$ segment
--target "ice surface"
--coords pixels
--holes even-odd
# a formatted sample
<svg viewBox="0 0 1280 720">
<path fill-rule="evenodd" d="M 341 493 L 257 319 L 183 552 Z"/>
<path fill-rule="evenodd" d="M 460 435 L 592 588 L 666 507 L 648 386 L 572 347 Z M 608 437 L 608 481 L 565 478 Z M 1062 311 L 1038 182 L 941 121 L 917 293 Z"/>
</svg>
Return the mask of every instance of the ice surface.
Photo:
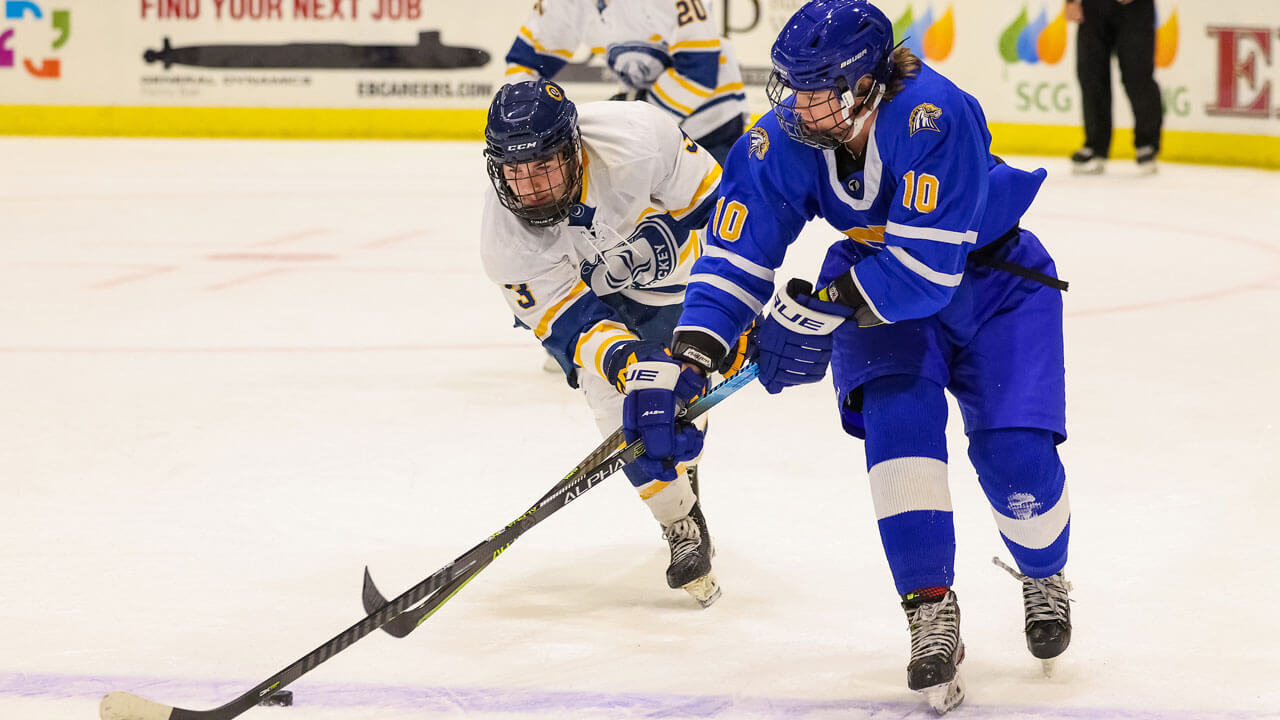
<svg viewBox="0 0 1280 720">
<path fill-rule="evenodd" d="M 360 576 L 366 562 L 388 594 L 400 592 L 519 515 L 599 441 L 583 399 L 540 369 L 542 354 L 482 274 L 477 254 L 478 208 L 488 187 L 478 144 L 174 141 L 0 138 L 0 483 L 0 719 L 88 720 L 108 689 L 201 710 L 230 700 L 361 618 Z M 1023 647 L 1019 585 L 989 561 L 1004 550 L 966 456 L 957 414 L 950 434 L 969 698 L 953 717 L 1084 718 L 1280 718 L 1279 430 L 1280 173 L 1170 165 L 1149 179 L 1119 161 L 1102 178 L 1071 177 L 1064 158 L 1014 158 L 1015 165 L 1048 167 L 1051 178 L 1024 224 L 1045 239 L 1066 279 L 1070 440 L 1062 447 L 1073 507 L 1074 644 L 1049 680 Z M 473 718 L 929 718 L 924 700 L 905 690 L 906 629 L 880 548 L 858 442 L 841 435 L 828 388 L 813 386 L 770 397 L 753 385 L 714 411 L 701 482 L 725 597 L 705 612 L 663 581 L 666 550 L 657 526 L 624 480 L 615 478 L 530 532 L 407 640 L 372 635 L 294 683 L 295 706 L 253 710 L 246 716 L 314 720 Z M 811 225 L 778 277 L 811 276 L 831 231 Z"/>
</svg>

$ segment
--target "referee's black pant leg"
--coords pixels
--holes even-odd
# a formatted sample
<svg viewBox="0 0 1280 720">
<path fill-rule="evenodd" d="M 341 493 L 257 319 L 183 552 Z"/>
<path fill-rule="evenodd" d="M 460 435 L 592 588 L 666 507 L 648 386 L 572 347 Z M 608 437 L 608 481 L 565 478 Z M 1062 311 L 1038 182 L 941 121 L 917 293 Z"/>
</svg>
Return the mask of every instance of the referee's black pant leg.
<svg viewBox="0 0 1280 720">
<path fill-rule="evenodd" d="M 1118 36 L 1117 51 L 1122 83 L 1132 107 L 1135 120 L 1134 147 L 1152 146 L 1159 150 L 1163 115 L 1162 99 L 1159 87 L 1154 77 L 1155 29 L 1155 6 L 1153 0 L 1137 0 L 1127 5 L 1118 6 Z"/>
<path fill-rule="evenodd" d="M 1083 124 L 1085 133 L 1085 146 L 1093 150 L 1094 154 L 1102 158 L 1108 157 L 1112 131 L 1111 57 L 1114 35 L 1104 16 L 1090 14 L 1099 3 L 1085 3 L 1085 21 L 1078 25 L 1076 67 L 1081 89 Z"/>
</svg>

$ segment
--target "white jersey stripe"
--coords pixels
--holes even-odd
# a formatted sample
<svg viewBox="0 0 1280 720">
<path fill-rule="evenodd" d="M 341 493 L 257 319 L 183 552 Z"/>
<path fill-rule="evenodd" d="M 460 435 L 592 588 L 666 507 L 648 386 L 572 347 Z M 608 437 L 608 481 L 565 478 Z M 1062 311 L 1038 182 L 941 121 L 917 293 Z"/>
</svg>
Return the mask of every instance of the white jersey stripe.
<svg viewBox="0 0 1280 720">
<path fill-rule="evenodd" d="M 745 305 L 755 314 L 760 313 L 764 306 L 764 302 L 756 298 L 747 291 L 729 280 L 709 273 L 694 273 L 690 278 L 690 285 L 697 283 L 706 284 L 730 295 Z"/>
<path fill-rule="evenodd" d="M 889 221 L 884 228 L 886 233 L 909 239 L 921 239 L 957 245 L 967 242 L 976 244 L 977 236 L 977 231 L 957 232 L 934 228 L 920 228 Z"/>
<path fill-rule="evenodd" d="M 716 246 L 708 245 L 705 249 L 704 256 L 724 259 L 737 268 L 754 276 L 771 283 L 774 283 L 775 272 L 767 267 L 760 265 L 737 254 Z"/>
<path fill-rule="evenodd" d="M 888 246 L 886 250 L 895 258 L 911 271 L 935 284 L 948 287 L 957 287 L 963 279 L 963 274 L 951 274 L 939 272 L 928 266 L 913 256 L 905 249 L 895 246 Z"/>
<path fill-rule="evenodd" d="M 866 302 L 868 307 L 876 317 L 886 324 L 890 322 L 884 316 L 878 309 L 875 304 L 866 291 L 858 277 L 856 264 L 850 269 L 850 274 L 859 292 Z"/>
</svg>

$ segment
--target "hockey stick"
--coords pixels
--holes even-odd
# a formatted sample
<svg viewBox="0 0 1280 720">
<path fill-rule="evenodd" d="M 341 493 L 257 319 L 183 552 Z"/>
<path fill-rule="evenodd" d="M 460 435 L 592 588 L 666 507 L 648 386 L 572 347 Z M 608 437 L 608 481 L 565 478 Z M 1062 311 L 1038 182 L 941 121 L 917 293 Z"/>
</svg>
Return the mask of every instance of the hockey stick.
<svg viewBox="0 0 1280 720">
<path fill-rule="evenodd" d="M 455 575 L 421 606 L 408 610 L 382 626 L 384 631 L 398 638 L 405 637 L 432 615 L 470 580 L 496 558 L 519 534 L 493 552 L 486 552 L 485 547 L 492 539 L 482 543 L 458 558 L 443 570 L 461 566 L 461 572 Z M 615 472 L 643 451 L 643 445 L 633 451 L 631 446 L 625 446 L 610 454 L 608 449 L 618 445 L 614 438 L 622 435 L 621 428 L 597 448 L 531 508 L 529 513 L 561 494 L 566 486 L 581 482 L 582 477 L 595 473 L 599 467 L 610 467 L 609 474 Z M 749 383 L 758 373 L 758 365 L 751 363 L 717 385 L 705 395 L 695 400 L 681 415 L 686 420 L 694 420 L 733 392 Z M 367 613 L 373 614 L 388 603 L 377 587 L 366 566 L 362 594 L 363 605 Z"/>
<path fill-rule="evenodd" d="M 416 611 L 429 607 L 425 614 L 429 615 L 526 531 L 608 477 L 643 452 L 643 443 L 637 442 L 627 445 L 602 462 L 577 475 L 576 481 L 558 483 L 555 491 L 515 520 L 467 553 L 484 559 L 463 561 L 464 567 L 456 567 L 457 561 L 441 569 L 296 661 L 228 703 L 210 710 L 188 710 L 148 700 L 126 692 L 112 691 L 101 700 L 99 711 L 101 720 L 231 720 L 257 705 L 261 700 L 285 687 L 330 658 L 379 628 L 435 591 L 444 589 Z M 692 420 L 751 381 L 758 371 L 753 362 L 690 405 L 684 417 Z"/>
<path fill-rule="evenodd" d="M 626 444 L 620 427 L 589 454 L 567 475 L 531 507 L 530 511 L 534 510 L 562 492 L 562 486 L 581 478 L 583 469 L 592 469 L 621 450 Z M 397 638 L 405 637 L 434 612 L 434 608 L 420 609 L 404 612 L 381 626 L 383 631 Z M 470 569 L 477 561 L 485 560 L 485 565 L 498 555 L 488 550 L 492 535 L 454 560 L 448 567 L 458 567 L 465 571 Z M 363 578 L 362 603 L 367 613 L 371 614 L 386 605 L 387 601 L 375 584 L 366 565 Z M 443 597 L 435 607 L 439 606 L 460 589 L 476 573 L 466 573 L 437 589 L 438 597 Z M 483 568 L 483 564 L 475 572 Z"/>
</svg>

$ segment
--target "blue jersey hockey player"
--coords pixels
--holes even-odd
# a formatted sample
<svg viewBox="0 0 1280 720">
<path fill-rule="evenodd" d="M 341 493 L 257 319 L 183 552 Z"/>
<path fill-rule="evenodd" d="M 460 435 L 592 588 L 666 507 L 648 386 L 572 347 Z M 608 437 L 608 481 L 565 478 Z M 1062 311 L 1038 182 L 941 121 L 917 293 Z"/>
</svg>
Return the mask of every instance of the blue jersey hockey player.
<svg viewBox="0 0 1280 720">
<path fill-rule="evenodd" d="M 1033 656 L 1048 661 L 1066 650 L 1071 630 L 1065 567 L 1070 514 L 1064 471 L 1055 446 L 1066 438 L 1061 289 L 1052 259 L 1035 236 L 1018 225 L 1046 174 L 1013 169 L 991 154 L 986 120 L 978 102 L 903 48 L 895 49 L 890 20 L 865 0 L 811 0 L 790 18 L 772 48 L 773 75 L 766 91 L 774 108 L 735 145 L 728 157 L 705 254 L 695 266 L 672 345 L 683 378 L 712 369 L 775 291 L 774 272 L 806 223 L 819 216 L 843 236 L 828 251 L 814 287 L 793 279 L 778 293 L 758 335 L 762 382 L 769 391 L 820 380 L 831 364 L 840 416 L 848 433 L 864 438 L 871 492 L 882 542 L 912 633 L 907 682 L 942 713 L 958 705 L 964 693 L 956 667 L 964 656 L 953 577 L 955 539 L 947 476 L 945 388 L 958 400 L 969 441 L 969 454 L 993 510 L 997 527 L 1021 572 L 1010 570 L 1022 583 L 1026 639 Z M 672 398 L 683 401 L 689 393 L 673 387 Z"/>
</svg>

